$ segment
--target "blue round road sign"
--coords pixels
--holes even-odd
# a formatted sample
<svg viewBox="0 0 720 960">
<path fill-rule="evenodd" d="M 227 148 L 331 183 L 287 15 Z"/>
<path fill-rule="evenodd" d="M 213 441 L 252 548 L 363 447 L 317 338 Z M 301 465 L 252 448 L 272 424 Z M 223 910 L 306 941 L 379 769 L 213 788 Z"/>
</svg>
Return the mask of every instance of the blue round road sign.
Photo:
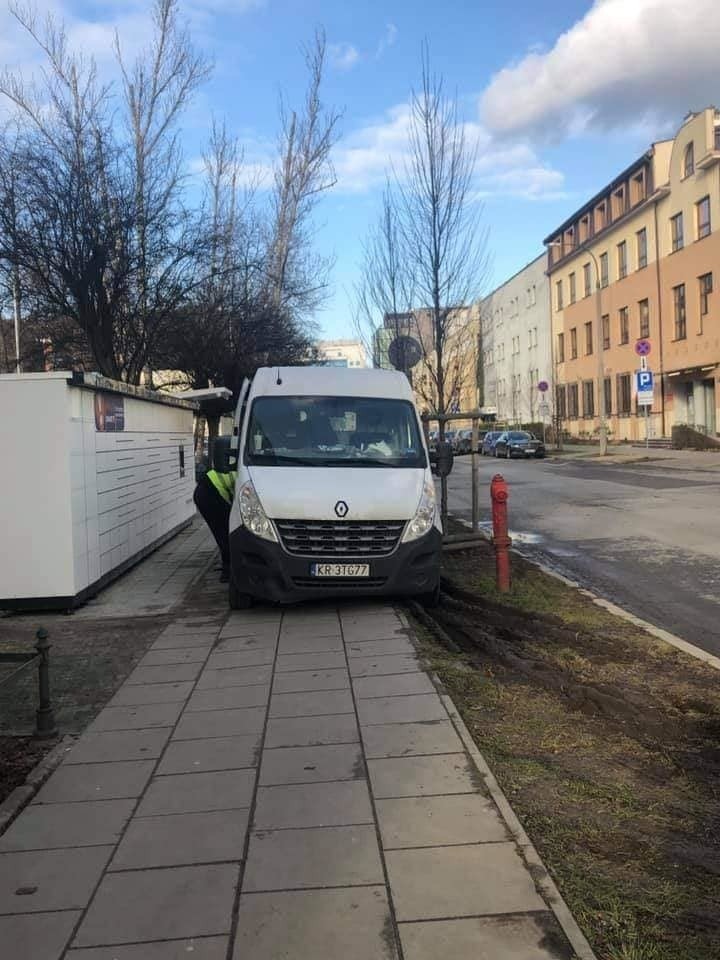
<svg viewBox="0 0 720 960">
<path fill-rule="evenodd" d="M 549 388 L 549 384 L 545 381 L 543 380 L 538 383 L 538 389 L 541 393 L 545 393 Z"/>
<path fill-rule="evenodd" d="M 636 342 L 635 347 L 635 351 L 637 355 L 643 357 L 648 356 L 651 352 L 651 342 L 647 339 L 641 339 Z"/>
</svg>

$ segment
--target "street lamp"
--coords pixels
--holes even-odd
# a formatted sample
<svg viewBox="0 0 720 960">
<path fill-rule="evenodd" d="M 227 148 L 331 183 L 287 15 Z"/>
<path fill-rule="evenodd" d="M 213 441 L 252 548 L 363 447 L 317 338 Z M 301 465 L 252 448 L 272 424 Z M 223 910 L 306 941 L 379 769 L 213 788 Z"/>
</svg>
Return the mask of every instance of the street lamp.
<svg viewBox="0 0 720 960">
<path fill-rule="evenodd" d="M 605 376 L 603 357 L 603 349 L 601 299 L 601 280 L 598 262 L 593 252 L 588 248 L 587 253 L 593 262 L 595 270 L 596 314 L 595 324 L 597 332 L 597 366 L 598 388 L 599 438 L 599 455 L 604 457 L 607 453 L 607 434 L 605 392 L 604 384 Z M 565 248 L 561 240 L 548 242 L 547 247 Z M 573 244 L 570 249 L 577 250 L 577 246 Z"/>
</svg>

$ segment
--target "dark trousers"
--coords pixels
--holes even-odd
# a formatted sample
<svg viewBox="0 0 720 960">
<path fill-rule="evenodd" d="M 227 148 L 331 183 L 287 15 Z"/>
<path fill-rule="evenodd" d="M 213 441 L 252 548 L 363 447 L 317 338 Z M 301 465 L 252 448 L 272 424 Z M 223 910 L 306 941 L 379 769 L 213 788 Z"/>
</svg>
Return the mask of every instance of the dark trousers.
<svg viewBox="0 0 720 960">
<path fill-rule="evenodd" d="M 220 551 L 223 566 L 229 566 L 229 522 L 231 506 L 220 494 L 210 480 L 206 476 L 202 476 L 196 486 L 194 494 L 194 501 L 198 510 L 212 532 Z"/>
</svg>

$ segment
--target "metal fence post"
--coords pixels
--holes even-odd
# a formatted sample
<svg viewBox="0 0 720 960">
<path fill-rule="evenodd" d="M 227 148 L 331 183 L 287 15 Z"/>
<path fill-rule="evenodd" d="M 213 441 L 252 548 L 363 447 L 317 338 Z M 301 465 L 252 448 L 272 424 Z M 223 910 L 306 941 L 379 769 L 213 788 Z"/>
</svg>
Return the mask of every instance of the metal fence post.
<svg viewBox="0 0 720 960">
<path fill-rule="evenodd" d="M 36 713 L 36 727 L 34 737 L 41 739 L 48 739 L 57 736 L 54 714 L 50 699 L 49 668 L 49 650 L 51 645 L 48 638 L 48 632 L 43 628 L 39 628 L 36 634 L 37 641 L 36 648 L 39 655 L 38 675 L 39 683 L 39 707 Z"/>
</svg>

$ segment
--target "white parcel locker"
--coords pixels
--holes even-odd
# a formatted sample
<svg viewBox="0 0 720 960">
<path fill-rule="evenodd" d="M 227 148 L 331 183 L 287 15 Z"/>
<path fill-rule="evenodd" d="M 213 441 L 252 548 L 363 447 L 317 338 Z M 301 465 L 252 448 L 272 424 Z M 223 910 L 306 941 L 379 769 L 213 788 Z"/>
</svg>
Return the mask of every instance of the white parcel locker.
<svg viewBox="0 0 720 960">
<path fill-rule="evenodd" d="M 0 375 L 0 608 L 67 608 L 79 604 L 187 525 L 194 515 L 193 413 L 197 404 L 103 378 L 96 374 L 45 373 Z"/>
</svg>

